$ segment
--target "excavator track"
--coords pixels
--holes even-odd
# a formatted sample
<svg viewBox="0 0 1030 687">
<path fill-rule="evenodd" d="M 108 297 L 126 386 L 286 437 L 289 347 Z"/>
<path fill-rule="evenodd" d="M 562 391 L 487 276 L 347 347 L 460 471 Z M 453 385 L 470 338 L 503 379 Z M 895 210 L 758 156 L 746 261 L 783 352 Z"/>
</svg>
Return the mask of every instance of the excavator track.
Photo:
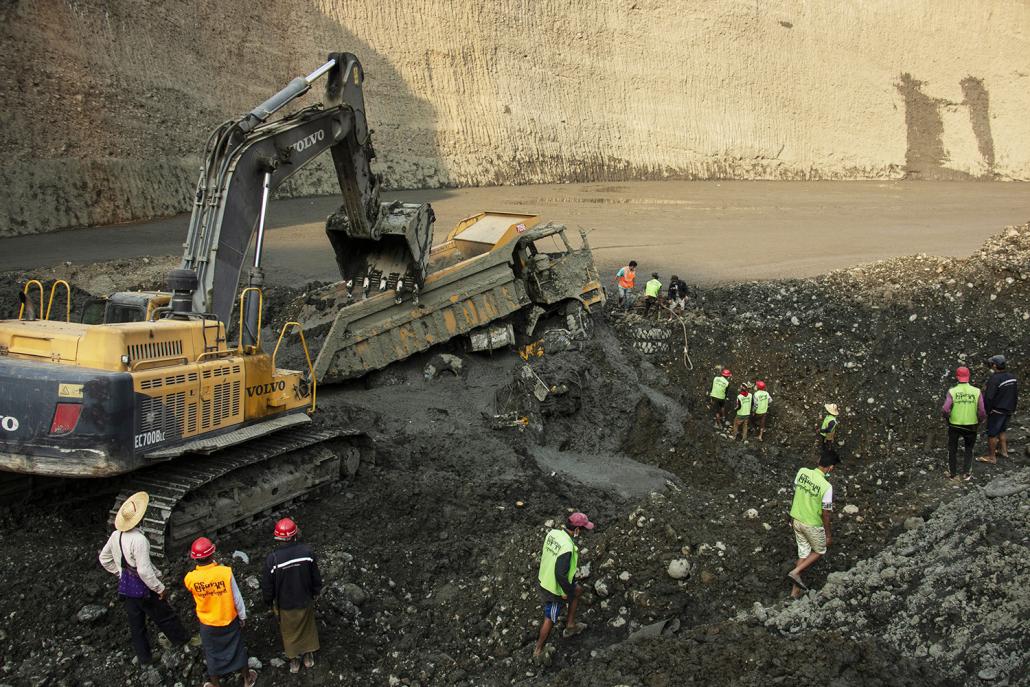
<svg viewBox="0 0 1030 687">
<path fill-rule="evenodd" d="M 150 494 L 150 505 L 140 526 L 151 543 L 151 555 L 160 558 L 174 556 L 198 535 L 210 536 L 246 522 L 266 510 L 299 497 L 339 479 L 342 473 L 354 474 L 363 455 L 371 450 L 371 439 L 364 434 L 342 430 L 305 428 L 280 432 L 208 455 L 193 455 L 135 473 L 125 482 L 110 513 L 112 521 L 121 503 L 134 492 L 145 491 Z"/>
</svg>

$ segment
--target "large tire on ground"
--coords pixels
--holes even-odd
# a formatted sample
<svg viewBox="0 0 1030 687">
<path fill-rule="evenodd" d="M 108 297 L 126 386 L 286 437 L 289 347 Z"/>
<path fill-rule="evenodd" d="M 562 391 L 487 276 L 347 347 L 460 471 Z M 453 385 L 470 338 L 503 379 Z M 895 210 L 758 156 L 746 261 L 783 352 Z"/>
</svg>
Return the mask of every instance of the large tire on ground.
<svg viewBox="0 0 1030 687">
<path fill-rule="evenodd" d="M 633 327 L 630 332 L 632 348 L 646 355 L 656 355 L 668 353 L 670 349 L 670 340 L 672 336 L 671 328 L 662 325 L 640 324 Z"/>
</svg>

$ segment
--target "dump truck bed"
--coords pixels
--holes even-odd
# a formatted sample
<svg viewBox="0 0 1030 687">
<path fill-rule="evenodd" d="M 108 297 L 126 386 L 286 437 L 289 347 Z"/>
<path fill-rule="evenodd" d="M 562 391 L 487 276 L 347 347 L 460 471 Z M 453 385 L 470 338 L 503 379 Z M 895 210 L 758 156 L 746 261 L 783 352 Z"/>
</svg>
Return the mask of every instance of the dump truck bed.
<svg viewBox="0 0 1030 687">
<path fill-rule="evenodd" d="M 575 249 L 568 243 L 563 225 L 551 223 L 540 225 L 538 216 L 492 212 L 475 215 L 458 224 L 444 243 L 434 247 L 430 255 L 428 273 L 417 301 L 395 302 L 392 292 L 381 292 L 362 300 L 348 300 L 347 288 L 342 282 L 322 289 L 309 299 L 301 318 L 307 333 L 316 336 L 326 333 L 315 364 L 315 375 L 321 383 L 355 378 L 522 311 L 526 313 L 525 321 L 533 323 L 551 308 L 575 301 L 588 308 L 603 301 L 603 293 L 588 245 Z M 558 250 L 545 252 L 540 245 L 551 242 Z"/>
</svg>

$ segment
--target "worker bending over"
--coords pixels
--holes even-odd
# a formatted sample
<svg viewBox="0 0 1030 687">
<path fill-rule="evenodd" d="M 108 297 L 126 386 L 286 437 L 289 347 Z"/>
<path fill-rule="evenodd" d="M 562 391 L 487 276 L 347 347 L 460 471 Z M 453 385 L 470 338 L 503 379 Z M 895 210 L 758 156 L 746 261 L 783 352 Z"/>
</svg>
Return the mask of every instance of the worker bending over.
<svg viewBox="0 0 1030 687">
<path fill-rule="evenodd" d="M 657 272 L 653 272 L 652 277 L 645 285 L 644 317 L 648 315 L 652 307 L 655 307 L 656 313 L 660 312 L 657 307 L 657 303 L 660 293 L 662 287 L 662 283 Z"/>
<path fill-rule="evenodd" d="M 820 427 L 819 433 L 820 437 L 820 455 L 824 456 L 835 451 L 835 438 L 839 425 L 838 419 L 839 409 L 837 405 L 833 403 L 828 403 L 824 405 L 826 413 Z"/>
</svg>

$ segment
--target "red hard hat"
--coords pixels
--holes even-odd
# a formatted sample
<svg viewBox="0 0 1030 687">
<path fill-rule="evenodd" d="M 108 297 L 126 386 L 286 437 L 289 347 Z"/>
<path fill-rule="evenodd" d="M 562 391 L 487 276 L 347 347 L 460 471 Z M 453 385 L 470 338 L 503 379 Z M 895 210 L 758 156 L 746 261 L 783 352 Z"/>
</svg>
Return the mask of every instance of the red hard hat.
<svg viewBox="0 0 1030 687">
<path fill-rule="evenodd" d="M 210 557 L 215 553 L 216 548 L 213 542 L 209 539 L 205 537 L 200 537 L 195 540 L 191 546 L 191 559 L 201 559 Z"/>
<path fill-rule="evenodd" d="M 274 538 L 277 540 L 286 541 L 291 539 L 297 535 L 299 530 L 295 522 L 289 518 L 281 518 L 276 524 L 274 530 Z"/>
<path fill-rule="evenodd" d="M 730 370 L 724 368 L 721 373 L 723 377 L 731 377 L 732 375 Z"/>
<path fill-rule="evenodd" d="M 956 368 L 955 376 L 958 382 L 969 382 L 971 375 L 969 368 L 964 366 Z"/>
<path fill-rule="evenodd" d="M 766 387 L 765 381 L 760 380 L 756 382 L 756 388 L 760 390 L 764 390 Z"/>
</svg>

